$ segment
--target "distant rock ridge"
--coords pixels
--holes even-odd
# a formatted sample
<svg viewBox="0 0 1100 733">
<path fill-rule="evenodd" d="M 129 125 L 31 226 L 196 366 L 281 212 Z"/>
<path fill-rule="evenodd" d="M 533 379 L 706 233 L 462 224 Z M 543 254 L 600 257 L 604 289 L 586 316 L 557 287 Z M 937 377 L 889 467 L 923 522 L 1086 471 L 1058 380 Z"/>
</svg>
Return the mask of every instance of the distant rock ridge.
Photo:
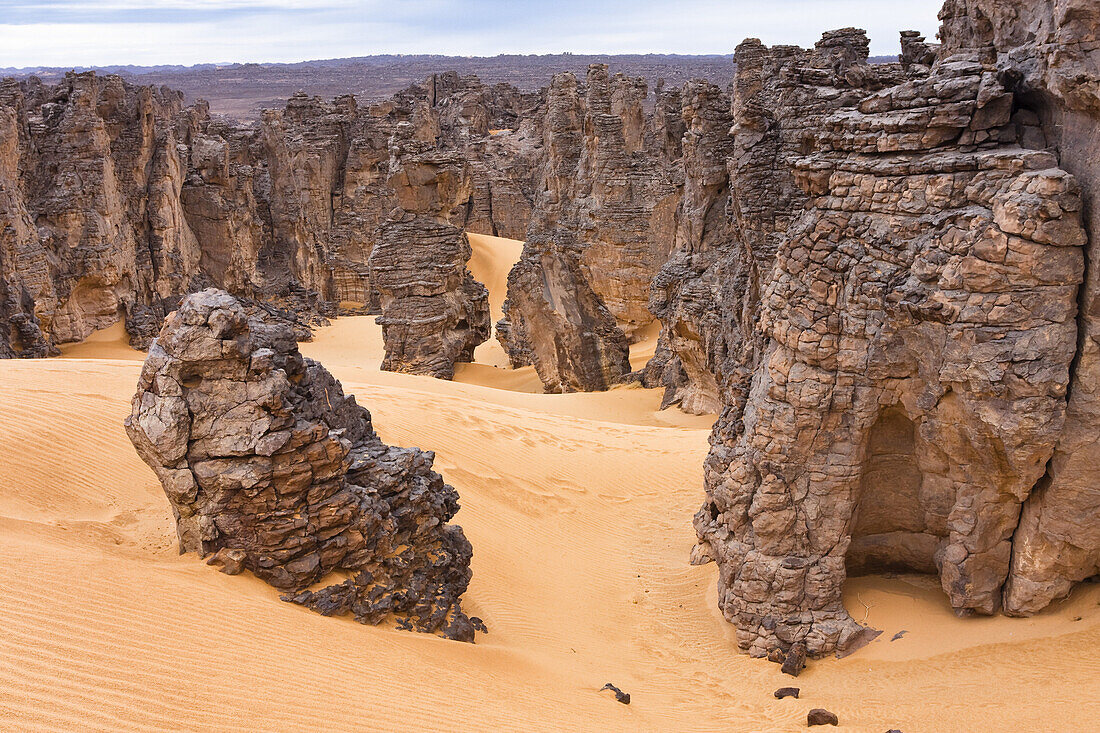
<svg viewBox="0 0 1100 733">
<path fill-rule="evenodd" d="M 343 393 L 340 384 L 321 364 L 301 356 L 292 331 L 285 323 L 250 317 L 229 293 L 210 289 L 188 296 L 166 322 L 149 351 L 125 427 L 137 451 L 160 479 L 175 515 L 181 552 L 194 552 L 234 574 L 244 568 L 287 594 L 284 598 L 327 615 L 352 614 L 359 622 L 375 624 L 393 615 L 415 629 L 471 642 L 480 623 L 461 612 L 461 597 L 470 580 L 471 547 L 460 527 L 447 524 L 459 508 L 457 492 L 432 470 L 433 454 L 419 449 L 386 446 L 374 432 L 369 412 Z"/>
</svg>

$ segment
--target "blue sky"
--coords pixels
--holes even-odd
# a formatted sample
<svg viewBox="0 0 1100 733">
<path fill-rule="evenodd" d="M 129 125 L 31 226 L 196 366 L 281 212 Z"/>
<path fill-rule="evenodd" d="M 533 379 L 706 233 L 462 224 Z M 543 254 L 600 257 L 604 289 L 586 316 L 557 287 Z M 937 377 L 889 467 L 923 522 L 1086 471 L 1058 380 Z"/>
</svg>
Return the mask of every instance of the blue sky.
<svg viewBox="0 0 1100 733">
<path fill-rule="evenodd" d="M 121 0 L 0 0 L 0 67 L 270 61 L 292 61 L 389 53 L 433 53 L 451 55 L 495 55 L 501 53 L 730 53 L 744 37 L 756 36 L 768 43 L 812 44 L 824 30 L 848 26 L 866 27 L 872 39 L 872 55 L 898 52 L 898 29 L 916 29 L 934 39 L 941 0 L 547 0 Z"/>
</svg>

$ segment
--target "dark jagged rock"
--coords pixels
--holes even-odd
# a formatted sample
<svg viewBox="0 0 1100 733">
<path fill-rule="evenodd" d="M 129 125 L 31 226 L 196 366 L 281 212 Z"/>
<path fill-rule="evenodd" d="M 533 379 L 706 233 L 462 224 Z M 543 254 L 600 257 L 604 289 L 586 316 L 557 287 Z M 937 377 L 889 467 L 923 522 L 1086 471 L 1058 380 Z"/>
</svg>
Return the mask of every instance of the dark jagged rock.
<svg viewBox="0 0 1100 733">
<path fill-rule="evenodd" d="M 936 60 L 937 48 L 936 44 L 927 44 L 924 36 L 916 31 L 901 31 L 900 35 L 901 47 L 900 62 L 905 70 L 915 64 L 931 67 Z"/>
<path fill-rule="evenodd" d="M 624 693 L 619 687 L 607 682 L 601 690 L 610 690 L 614 694 L 616 701 L 620 702 L 620 703 L 629 705 L 631 698 L 629 693 Z"/>
<path fill-rule="evenodd" d="M 283 597 L 326 615 L 352 614 L 361 623 L 378 623 L 393 614 L 420 631 L 438 632 L 450 638 L 473 641 L 475 625 L 461 610 L 460 598 L 469 583 L 471 548 L 460 527 L 446 524 L 458 510 L 458 494 L 432 470 L 433 454 L 419 449 L 386 446 L 373 430 L 369 413 L 344 394 L 338 381 L 318 363 L 300 356 L 292 330 L 283 322 L 250 318 L 232 295 L 212 289 L 188 296 L 160 332 L 144 365 L 126 429 L 140 456 L 156 473 L 174 510 L 181 552 L 195 552 L 232 574 L 244 568 L 287 594 Z M 344 580 L 316 588 L 333 576 Z"/>
<path fill-rule="evenodd" d="M 774 693 L 774 697 L 778 699 L 783 699 L 787 697 L 799 698 L 801 688 L 789 687 L 778 688 Z"/>
<path fill-rule="evenodd" d="M 825 709 L 816 708 L 809 711 L 807 715 L 807 726 L 814 726 L 829 725 L 836 726 L 840 723 L 837 715 Z"/>
<path fill-rule="evenodd" d="M 787 652 L 782 664 L 781 671 L 785 674 L 797 677 L 806 666 L 807 649 L 805 644 L 801 642 L 795 642 Z"/>
</svg>

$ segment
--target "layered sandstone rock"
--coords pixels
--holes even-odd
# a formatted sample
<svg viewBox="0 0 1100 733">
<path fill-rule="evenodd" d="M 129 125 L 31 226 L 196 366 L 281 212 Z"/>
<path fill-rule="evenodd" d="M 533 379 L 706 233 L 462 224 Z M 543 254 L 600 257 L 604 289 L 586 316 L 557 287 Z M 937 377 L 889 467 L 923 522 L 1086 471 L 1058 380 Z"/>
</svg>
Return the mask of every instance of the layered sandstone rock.
<svg viewBox="0 0 1100 733">
<path fill-rule="evenodd" d="M 487 291 L 465 268 L 472 252 L 463 230 L 450 223 L 457 207 L 470 201 L 471 179 L 467 165 L 461 155 L 439 152 L 434 143 L 418 139 L 416 128 L 407 123 L 400 125 L 390 141 L 391 165 L 390 181 L 397 204 L 384 222 L 368 263 L 374 288 L 379 292 L 385 353 L 383 369 L 452 378 L 455 361 L 472 361 L 474 349 L 489 337 L 491 329 Z"/>
<path fill-rule="evenodd" d="M 605 65 L 592 66 L 583 87 L 571 73 L 555 76 L 547 92 L 541 193 L 537 196 L 522 258 L 510 274 L 504 320 L 497 329 L 514 366 L 533 363 L 548 391 L 603 390 L 629 372 L 628 342 L 654 320 L 647 306 L 648 284 L 670 253 L 680 189 L 665 154 L 678 148 L 669 145 L 667 96 L 657 115 L 646 115 L 643 106 L 647 89 L 643 80 L 609 75 Z"/>
<path fill-rule="evenodd" d="M 33 80 L 21 84 L 8 80 L 0 84 L 0 278 L 0 345 L 0 354 L 40 355 L 52 351 L 55 344 L 81 340 L 95 330 L 132 316 L 143 306 L 157 302 L 189 281 L 199 257 L 198 243 L 185 224 L 178 193 L 187 167 L 185 148 L 190 130 L 179 93 L 163 89 L 129 87 L 116 77 L 102 78 L 89 74 L 71 74 L 58 87 L 47 87 Z"/>
<path fill-rule="evenodd" d="M 684 139 L 685 198 L 678 215 L 676 250 L 653 284 L 650 307 L 662 320 L 661 348 L 644 375 L 646 385 L 665 387 L 664 405 L 678 404 L 688 412 L 716 412 L 721 403 L 741 407 L 746 397 L 749 379 L 764 342 L 755 326 L 761 294 L 774 264 L 776 252 L 792 219 L 806 206 L 807 197 L 794 180 L 791 167 L 829 112 L 857 102 L 861 95 L 905 77 L 897 65 L 867 66 L 867 36 L 854 28 L 827 32 L 813 50 L 781 45 L 770 49 L 751 38 L 736 48 L 737 73 L 733 86 L 732 111 L 716 87 L 684 87 L 683 114 L 689 131 Z"/>
<path fill-rule="evenodd" d="M 1079 296 L 1077 354 L 1069 390 L 1066 421 L 1046 475 L 1025 503 L 1013 543 L 1012 570 L 1005 588 L 1004 609 L 1014 615 L 1030 615 L 1068 592 L 1074 583 L 1100 572 L 1100 489 L 1100 285 L 1100 91 L 1100 7 L 1087 0 L 1057 0 L 1047 3 L 1014 4 L 989 0 L 949 0 L 941 11 L 943 45 L 946 52 L 977 52 L 996 69 L 999 79 L 1013 91 L 1016 102 L 1013 118 L 1019 132 L 1032 148 L 1050 146 L 1058 152 L 1060 165 L 1072 174 L 1082 187 L 1083 216 L 1088 232 L 1086 280 Z"/>
<path fill-rule="evenodd" d="M 447 377 L 489 333 L 487 304 L 483 291 L 464 269 L 469 253 L 462 229 L 515 236 L 527 226 L 535 181 L 540 98 L 503 85 L 488 88 L 472 77 L 442 74 L 364 110 L 348 95 L 330 103 L 298 93 L 280 110 L 267 111 L 257 126 L 242 126 L 211 118 L 204 103 L 183 110 L 179 93 L 129 85 L 116 78 L 73 73 L 58 87 L 5 81 L 0 96 L 0 356 L 41 355 L 123 319 L 134 345 L 145 348 L 182 295 L 213 284 L 257 304 L 273 305 L 297 322 L 300 334 L 334 312 L 339 301 L 355 301 L 387 314 L 388 368 Z"/>
<path fill-rule="evenodd" d="M 648 365 L 642 381 L 648 386 L 666 388 L 662 408 L 678 404 L 683 411 L 698 414 L 718 412 L 720 401 L 715 373 L 717 342 L 724 334 L 719 312 L 718 273 L 723 255 L 729 255 L 737 244 L 730 216 L 730 190 L 726 161 L 732 153 L 730 100 L 721 88 L 706 82 L 691 82 L 683 89 L 681 105 L 684 134 L 682 140 L 683 194 L 677 218 L 674 252 L 652 282 L 649 309 L 663 324 L 657 355 Z"/>
<path fill-rule="evenodd" d="M 370 413 L 344 394 L 338 381 L 318 363 L 302 357 L 288 325 L 250 317 L 230 294 L 211 289 L 188 296 L 160 332 L 144 365 L 126 429 L 140 456 L 160 478 L 176 518 L 181 552 L 194 552 L 235 572 L 246 569 L 287 594 L 284 598 L 328 615 L 352 614 L 361 623 L 377 623 L 392 615 L 421 631 L 437 632 L 470 642 L 479 623 L 462 613 L 460 598 L 469 583 L 471 548 L 460 527 L 446 524 L 458 510 L 458 494 L 432 470 L 433 453 L 384 445 L 372 428 Z M 316 589 L 334 576 L 347 579 Z"/>
<path fill-rule="evenodd" d="M 929 72 L 926 54 L 901 66 L 866 68 L 866 46 L 852 30 L 827 34 L 813 52 L 740 46 L 730 187 L 738 243 L 726 246 L 726 259 L 741 265 L 716 277 L 720 287 L 744 273 L 720 350 L 709 355 L 724 406 L 706 464 L 707 502 L 694 520 L 701 540 L 692 559 L 719 562 L 720 607 L 737 626 L 741 648 L 757 656 L 803 643 L 812 655 L 849 648 L 864 635 L 842 606 L 840 595 L 846 572 L 895 568 L 939 573 L 951 604 L 960 612 L 993 613 L 1008 579 L 1007 610 L 1013 611 L 1021 549 L 1033 498 L 1017 530 L 1021 507 L 1045 472 L 1067 421 L 1066 396 L 1077 346 L 1077 293 L 1084 271 L 1081 187 L 1051 151 L 1032 149 L 1036 134 L 989 49 L 961 49 L 951 42 L 948 10 L 943 51 Z M 1065 557 L 1060 547 L 1039 541 L 1054 556 Z"/>
</svg>

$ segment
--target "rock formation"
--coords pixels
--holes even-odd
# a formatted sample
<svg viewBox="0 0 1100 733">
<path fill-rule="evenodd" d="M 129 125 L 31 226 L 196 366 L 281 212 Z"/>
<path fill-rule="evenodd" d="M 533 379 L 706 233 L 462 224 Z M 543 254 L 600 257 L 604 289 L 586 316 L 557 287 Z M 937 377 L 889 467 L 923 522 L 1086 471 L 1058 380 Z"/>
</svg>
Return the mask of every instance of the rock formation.
<svg viewBox="0 0 1100 733">
<path fill-rule="evenodd" d="M 131 316 L 138 304 L 152 303 L 188 282 L 200 255 L 196 240 L 185 225 L 178 194 L 187 167 L 181 150 L 189 135 L 180 94 L 163 89 L 129 87 L 120 80 L 79 73 L 57 87 L 46 87 L 32 80 L 21 85 L 10 80 L 0 83 L 0 328 L 0 355 L 40 355 L 53 351 L 56 344 L 81 340 L 95 330 Z"/>
<path fill-rule="evenodd" d="M 571 73 L 554 76 L 546 96 L 541 190 L 536 199 L 523 255 L 509 276 L 505 316 L 497 330 L 514 366 L 533 363 L 548 392 L 603 390 L 629 372 L 628 343 L 655 318 L 646 306 L 649 283 L 670 252 L 679 191 L 666 153 L 677 148 L 669 145 L 667 97 L 656 113 L 647 116 L 642 108 L 647 92 L 644 80 L 609 75 L 605 65 L 592 65 L 583 86 Z"/>
<path fill-rule="evenodd" d="M 382 368 L 452 378 L 455 361 L 472 361 L 474 348 L 489 337 L 491 328 L 487 291 L 465 268 L 472 253 L 464 231 L 448 221 L 457 205 L 469 201 L 471 180 L 463 158 L 453 153 L 440 153 L 433 142 L 418 140 L 412 124 L 402 123 L 391 139 L 391 184 L 399 207 L 389 213 L 368 261 L 373 285 L 379 295 L 386 353 Z"/>
<path fill-rule="evenodd" d="M 682 139 L 683 195 L 678 213 L 673 253 L 652 281 L 649 308 L 663 323 L 657 355 L 647 366 L 643 381 L 648 386 L 666 388 L 662 408 L 678 403 L 684 411 L 696 414 L 717 412 L 720 402 L 714 366 L 717 362 L 714 357 L 723 334 L 718 287 L 722 279 L 718 274 L 727 264 L 723 256 L 729 254 L 735 241 L 730 215 L 731 197 L 726 161 L 732 153 L 730 100 L 722 89 L 705 81 L 686 84 L 681 101 L 684 134 Z"/>
<path fill-rule="evenodd" d="M 707 501 L 697 515 L 695 562 L 718 561 L 721 608 L 738 627 L 739 645 L 753 655 L 804 644 L 811 655 L 850 649 L 864 634 L 840 603 L 845 573 L 887 568 L 937 572 L 953 607 L 960 613 L 1033 612 L 1097 569 L 1095 538 L 1081 518 L 1097 514 L 1090 468 L 1097 466 L 1089 368 L 1089 282 L 1078 334 L 1078 294 L 1085 262 L 1090 179 L 1097 147 L 1079 122 L 1078 135 L 1049 150 L 1044 118 L 1067 119 L 1067 109 L 1095 115 L 1096 98 L 1067 101 L 1051 89 L 1066 71 L 1095 79 L 1097 17 L 1080 2 L 1027 18 L 979 1 L 946 5 L 940 50 L 907 35 L 901 64 L 867 67 L 865 36 L 851 29 L 827 34 L 813 51 L 746 43 L 739 46 L 729 175 L 731 230 L 715 242 L 717 265 L 691 267 L 679 249 L 653 287 L 668 347 L 682 363 L 707 363 L 723 406 L 706 464 Z M 669 376 L 667 353 L 661 374 L 672 394 L 711 394 L 699 369 Z"/>
<path fill-rule="evenodd" d="M 248 318 L 314 319 L 351 300 L 382 314 L 387 368 L 446 377 L 490 334 L 485 291 L 467 272 L 469 231 L 527 239 L 496 331 L 514 366 L 532 364 L 548 391 L 601 390 L 628 376 L 665 389 L 664 403 L 695 413 L 720 412 L 705 467 L 706 501 L 696 518 L 695 562 L 718 561 L 720 604 L 746 652 L 783 658 L 849 650 L 867 636 L 840 603 L 846 575 L 889 568 L 937 573 L 956 612 L 1030 615 L 1100 569 L 1100 254 L 1100 13 L 1091 0 L 946 0 L 938 45 L 905 30 L 898 63 L 868 65 L 868 38 L 853 27 L 827 32 L 812 50 L 743 41 L 729 90 L 701 80 L 648 95 L 645 83 L 592 65 L 585 80 L 559 73 L 540 95 L 444 73 L 367 108 L 348 96 L 329 103 L 300 94 L 250 128 L 212 119 L 201 104 L 184 110 L 177 94 L 74 74 L 58 87 L 8 81 L 0 87 L 0 356 L 41 355 L 123 317 L 136 343 L 148 341 L 183 294 L 214 284 L 246 299 Z M 655 356 L 640 375 L 630 375 L 628 347 L 657 317 L 661 330 Z"/>
<path fill-rule="evenodd" d="M 1047 147 L 1057 151 L 1060 166 L 1071 173 L 1082 188 L 1083 220 L 1088 232 L 1086 280 L 1078 296 L 1079 307 L 1077 341 L 1065 421 L 1047 472 L 1025 503 L 1013 541 L 1012 569 L 1005 587 L 1004 608 L 1012 615 L 1030 615 L 1068 592 L 1074 583 L 1100 572 L 1100 484 L 1100 344 L 1100 162 L 1100 7 L 1087 0 L 1064 0 L 1016 5 L 990 0 L 948 0 L 941 13 L 943 53 L 980 53 L 984 62 L 994 67 L 999 78 L 1015 95 L 1013 122 L 1030 147 Z"/>
<path fill-rule="evenodd" d="M 4 81 L 0 95 L 0 356 L 41 355 L 123 319 L 134 345 L 145 347 L 183 295 L 213 284 L 254 302 L 275 305 L 305 327 L 334 312 L 339 301 L 356 301 L 385 312 L 389 368 L 450 377 L 455 360 L 469 359 L 474 346 L 489 337 L 488 312 L 484 292 L 464 269 L 469 252 L 461 230 L 513 234 L 526 228 L 533 194 L 539 97 L 501 85 L 489 89 L 472 77 L 442 74 L 363 111 L 349 95 L 328 103 L 298 93 L 280 110 L 269 110 L 255 127 L 211 119 L 203 102 L 184 110 L 179 93 L 126 84 L 117 78 L 71 73 L 60 86 Z"/>
<path fill-rule="evenodd" d="M 470 580 L 471 548 L 460 527 L 446 524 L 459 509 L 457 492 L 432 470 L 433 454 L 419 449 L 386 446 L 374 432 L 369 412 L 343 393 L 340 384 L 321 364 L 300 356 L 292 330 L 285 323 L 251 319 L 232 295 L 211 289 L 188 296 L 169 318 L 149 351 L 125 427 L 140 456 L 156 473 L 174 510 L 181 552 L 193 552 L 223 564 L 228 572 L 249 571 L 287 594 L 284 598 L 329 616 L 350 613 L 361 623 L 378 623 L 392 614 L 420 631 L 437 631 L 450 638 L 472 641 L 478 621 L 462 613 L 460 599 Z M 335 575 L 343 580 L 318 589 L 314 587 Z"/>
</svg>

